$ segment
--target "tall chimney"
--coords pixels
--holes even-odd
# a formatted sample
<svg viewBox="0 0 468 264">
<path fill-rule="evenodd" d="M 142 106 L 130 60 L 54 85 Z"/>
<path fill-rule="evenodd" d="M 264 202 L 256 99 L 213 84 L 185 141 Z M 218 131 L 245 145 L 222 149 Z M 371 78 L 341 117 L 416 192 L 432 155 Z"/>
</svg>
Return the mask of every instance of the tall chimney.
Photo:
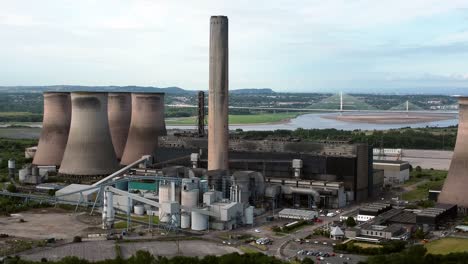
<svg viewBox="0 0 468 264">
<path fill-rule="evenodd" d="M 228 170 L 228 141 L 229 137 L 228 118 L 228 27 L 228 18 L 225 16 L 212 16 L 210 20 L 210 47 L 209 70 L 209 93 L 208 126 L 208 170 Z"/>
<path fill-rule="evenodd" d="M 468 186 L 468 97 L 459 97 L 459 117 L 457 138 L 447 177 L 445 181 L 441 192 L 438 198 L 438 203 L 449 204 L 456 204 L 461 213 L 468 213 L 468 192 L 467 194 Z"/>
</svg>

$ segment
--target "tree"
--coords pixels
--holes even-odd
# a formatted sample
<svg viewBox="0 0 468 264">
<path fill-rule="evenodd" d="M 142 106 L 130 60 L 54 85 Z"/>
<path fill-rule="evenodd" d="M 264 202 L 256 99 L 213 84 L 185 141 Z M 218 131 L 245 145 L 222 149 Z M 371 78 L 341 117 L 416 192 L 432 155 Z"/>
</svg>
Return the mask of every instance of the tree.
<svg viewBox="0 0 468 264">
<path fill-rule="evenodd" d="M 8 192 L 16 193 L 17 191 L 17 189 L 15 185 L 13 184 L 9 184 L 6 189 L 7 189 Z"/>
<path fill-rule="evenodd" d="M 349 227 L 353 227 L 357 225 L 356 221 L 355 221 L 354 217 L 349 216 L 346 220 L 346 226 Z"/>
<path fill-rule="evenodd" d="M 314 264 L 314 261 L 311 259 L 307 257 L 303 259 L 301 263 L 304 264 Z"/>
<path fill-rule="evenodd" d="M 415 231 L 414 236 L 415 238 L 420 239 L 424 239 L 426 235 L 424 231 L 420 228 L 419 228 Z"/>
<path fill-rule="evenodd" d="M 422 168 L 420 166 L 416 166 L 415 171 L 418 172 L 422 172 Z"/>
</svg>

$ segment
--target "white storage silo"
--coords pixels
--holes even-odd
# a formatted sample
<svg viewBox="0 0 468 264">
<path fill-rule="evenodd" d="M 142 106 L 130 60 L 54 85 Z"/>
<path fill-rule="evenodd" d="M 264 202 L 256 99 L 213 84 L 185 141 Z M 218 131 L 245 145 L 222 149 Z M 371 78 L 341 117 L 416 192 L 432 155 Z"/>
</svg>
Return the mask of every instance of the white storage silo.
<svg viewBox="0 0 468 264">
<path fill-rule="evenodd" d="M 191 189 L 193 190 L 186 191 L 182 191 L 181 198 L 181 205 L 184 207 L 193 208 L 198 206 L 199 194 L 199 190 L 197 189 Z"/>
<path fill-rule="evenodd" d="M 134 208 L 134 212 L 136 215 L 140 215 L 140 216 L 144 215 L 145 211 L 145 209 L 143 205 L 139 204 L 140 205 L 135 205 Z"/>
<path fill-rule="evenodd" d="M 198 212 L 192 211 L 191 214 L 191 229 L 195 231 L 200 231 L 207 230 L 208 228 L 208 224 L 209 216 L 207 215 L 202 214 Z"/>
<path fill-rule="evenodd" d="M 186 213 L 182 213 L 184 214 L 181 214 L 181 228 L 186 229 L 187 229 L 191 227 L 190 222 L 191 224 L 190 218 L 191 218 L 190 214 Z"/>
</svg>

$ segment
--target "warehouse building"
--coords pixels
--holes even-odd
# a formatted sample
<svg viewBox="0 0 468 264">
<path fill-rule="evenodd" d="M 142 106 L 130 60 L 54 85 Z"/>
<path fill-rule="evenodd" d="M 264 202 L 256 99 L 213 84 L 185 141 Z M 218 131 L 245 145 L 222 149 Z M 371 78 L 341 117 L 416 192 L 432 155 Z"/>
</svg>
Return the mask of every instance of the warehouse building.
<svg viewBox="0 0 468 264">
<path fill-rule="evenodd" d="M 408 162 L 404 161 L 396 160 L 374 160 L 373 165 L 373 169 L 379 169 L 384 170 L 384 184 L 387 185 L 401 184 L 408 180 L 409 180 L 409 170 L 410 166 Z"/>
</svg>

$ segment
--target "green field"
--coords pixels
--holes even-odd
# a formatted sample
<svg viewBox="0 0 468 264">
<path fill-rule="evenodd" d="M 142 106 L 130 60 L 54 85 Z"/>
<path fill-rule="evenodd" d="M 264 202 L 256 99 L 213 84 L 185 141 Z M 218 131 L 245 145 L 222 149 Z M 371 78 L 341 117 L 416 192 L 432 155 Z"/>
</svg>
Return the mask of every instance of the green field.
<svg viewBox="0 0 468 264">
<path fill-rule="evenodd" d="M 273 113 L 271 114 L 263 114 L 241 115 L 229 115 L 229 124 L 252 124 L 269 123 L 287 121 L 288 119 L 295 118 L 302 113 Z M 183 118 L 172 118 L 166 119 L 166 125 L 196 125 L 196 117 L 185 117 Z"/>
<path fill-rule="evenodd" d="M 468 252 L 468 239 L 458 238 L 445 238 L 430 242 L 424 246 L 428 249 L 428 253 L 435 254 L 446 254 L 458 252 Z"/>
<path fill-rule="evenodd" d="M 422 170 L 422 172 L 415 172 L 413 171 L 410 179 L 410 183 L 405 184 L 406 187 L 410 185 L 424 180 L 428 181 L 419 185 L 415 189 L 402 194 L 402 199 L 409 201 L 414 201 L 423 200 L 427 199 L 429 190 L 433 189 L 437 190 L 442 188 L 444 182 L 447 175 L 447 171 L 433 170 Z"/>
</svg>

